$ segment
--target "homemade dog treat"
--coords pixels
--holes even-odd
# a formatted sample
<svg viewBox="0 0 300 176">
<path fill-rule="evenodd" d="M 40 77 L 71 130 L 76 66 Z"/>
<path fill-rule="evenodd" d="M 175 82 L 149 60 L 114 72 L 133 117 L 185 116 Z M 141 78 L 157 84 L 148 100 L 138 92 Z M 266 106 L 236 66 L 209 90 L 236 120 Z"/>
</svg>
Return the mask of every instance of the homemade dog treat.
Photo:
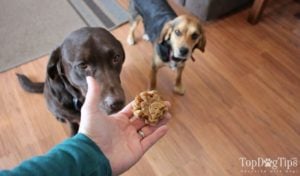
<svg viewBox="0 0 300 176">
<path fill-rule="evenodd" d="M 158 123 L 163 117 L 163 114 L 167 111 L 167 107 L 161 97 L 158 93 L 157 91 L 153 90 L 151 91 L 146 91 L 142 92 L 137 96 L 136 96 L 132 106 L 133 106 L 133 111 L 134 115 L 142 119 L 144 119 L 146 124 L 154 125 Z"/>
</svg>

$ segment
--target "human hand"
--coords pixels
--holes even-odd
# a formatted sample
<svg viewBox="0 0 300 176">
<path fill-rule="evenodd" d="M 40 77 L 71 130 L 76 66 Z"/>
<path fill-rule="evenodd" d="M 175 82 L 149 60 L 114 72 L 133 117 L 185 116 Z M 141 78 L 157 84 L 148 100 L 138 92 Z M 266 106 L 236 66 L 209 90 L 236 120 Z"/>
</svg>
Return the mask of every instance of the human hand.
<svg viewBox="0 0 300 176">
<path fill-rule="evenodd" d="M 119 112 L 110 116 L 106 115 L 99 109 L 100 95 L 100 87 L 93 77 L 87 77 L 88 89 L 85 102 L 81 110 L 81 119 L 79 133 L 83 133 L 96 143 L 101 150 L 108 159 L 112 169 L 113 175 L 118 175 L 127 170 L 137 162 L 149 148 L 165 135 L 168 129 L 166 125 L 171 117 L 170 113 L 165 113 L 165 118 L 155 126 L 146 125 L 143 120 L 133 116 L 132 107 L 131 102 Z M 144 138 L 137 132 L 140 130 L 144 133 Z M 170 106 L 169 102 L 166 102 L 167 106 Z"/>
</svg>

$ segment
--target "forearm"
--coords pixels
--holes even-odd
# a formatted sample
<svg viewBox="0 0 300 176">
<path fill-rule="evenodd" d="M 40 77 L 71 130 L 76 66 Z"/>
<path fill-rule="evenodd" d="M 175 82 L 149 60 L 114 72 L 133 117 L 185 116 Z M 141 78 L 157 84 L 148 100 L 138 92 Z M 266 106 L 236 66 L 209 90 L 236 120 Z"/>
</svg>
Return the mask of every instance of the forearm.
<svg viewBox="0 0 300 176">
<path fill-rule="evenodd" d="M 14 169 L 0 172 L 0 175 L 20 175 L 24 176 L 31 175 L 29 176 L 40 175 L 62 175 L 66 176 L 70 175 L 74 176 L 78 175 L 100 175 L 102 176 L 111 175 L 111 168 L 108 160 L 93 141 L 92 142 L 89 138 L 82 134 L 78 134 L 71 138 L 66 140 L 60 144 L 55 147 L 45 155 L 35 157 L 22 163 Z"/>
</svg>

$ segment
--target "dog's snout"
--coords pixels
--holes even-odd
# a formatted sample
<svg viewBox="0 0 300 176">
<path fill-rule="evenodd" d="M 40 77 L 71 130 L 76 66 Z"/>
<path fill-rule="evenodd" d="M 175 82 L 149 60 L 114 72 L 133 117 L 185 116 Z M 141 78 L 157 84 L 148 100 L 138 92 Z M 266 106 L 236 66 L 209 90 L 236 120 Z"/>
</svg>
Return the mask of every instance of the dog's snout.
<svg viewBox="0 0 300 176">
<path fill-rule="evenodd" d="M 110 103 L 110 107 L 114 113 L 115 112 L 116 112 L 122 109 L 124 105 L 124 101 L 122 100 L 118 100 L 114 101 L 111 105 Z"/>
<path fill-rule="evenodd" d="M 189 50 L 187 49 L 189 48 L 183 47 L 182 47 L 179 49 L 181 56 L 186 56 Z"/>
<path fill-rule="evenodd" d="M 105 98 L 105 102 L 104 100 L 105 105 L 109 112 L 109 113 L 113 113 L 117 112 L 123 108 L 125 104 L 125 101 L 122 99 L 116 97 L 108 96 L 109 97 Z"/>
</svg>

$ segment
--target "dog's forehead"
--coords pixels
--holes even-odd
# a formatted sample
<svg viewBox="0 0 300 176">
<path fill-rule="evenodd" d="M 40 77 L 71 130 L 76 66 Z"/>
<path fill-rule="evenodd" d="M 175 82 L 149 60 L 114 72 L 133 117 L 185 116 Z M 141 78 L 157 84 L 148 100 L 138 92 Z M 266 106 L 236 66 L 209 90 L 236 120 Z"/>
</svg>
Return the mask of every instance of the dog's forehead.
<svg viewBox="0 0 300 176">
<path fill-rule="evenodd" d="M 65 43 L 67 44 L 81 47 L 82 46 L 87 46 L 96 44 L 111 45 L 118 43 L 118 42 L 114 36 L 109 32 L 105 30 L 100 30 L 102 28 L 98 29 L 99 30 L 94 29 L 80 31 L 76 31 L 72 33 L 66 39 L 66 41 L 70 41 Z"/>
<path fill-rule="evenodd" d="M 65 39 L 62 45 L 62 53 L 65 59 L 66 57 L 71 58 L 69 57 L 76 58 L 88 58 L 92 52 L 94 54 L 106 52 L 110 50 L 122 50 L 122 47 L 119 41 L 109 32 L 103 29 L 99 28 L 95 28 L 93 29 L 79 30 L 72 33 Z"/>
<path fill-rule="evenodd" d="M 196 32 L 201 32 L 201 26 L 199 20 L 197 18 L 188 16 L 182 16 L 178 17 L 178 18 L 175 23 L 175 27 L 179 28 L 180 29 L 191 33 Z"/>
</svg>

